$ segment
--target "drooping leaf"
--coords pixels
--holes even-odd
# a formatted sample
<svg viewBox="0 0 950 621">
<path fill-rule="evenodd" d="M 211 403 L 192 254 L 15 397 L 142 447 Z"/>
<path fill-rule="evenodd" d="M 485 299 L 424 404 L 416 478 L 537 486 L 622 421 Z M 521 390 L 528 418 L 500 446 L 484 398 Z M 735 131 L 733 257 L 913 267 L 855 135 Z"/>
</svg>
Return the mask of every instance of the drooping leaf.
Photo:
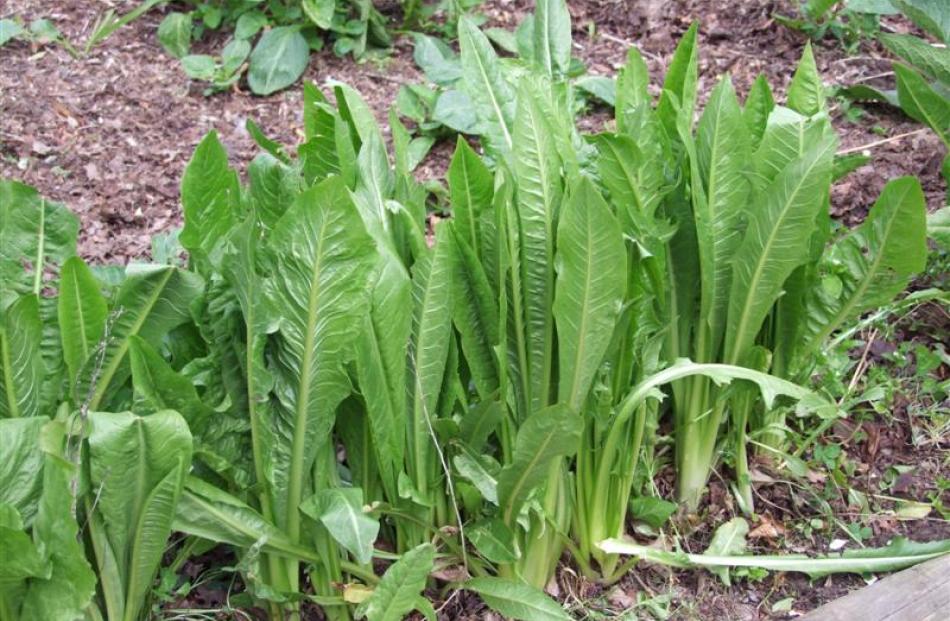
<svg viewBox="0 0 950 621">
<path fill-rule="evenodd" d="M 711 556 L 737 556 L 746 552 L 746 536 L 749 531 L 748 521 L 741 517 L 736 517 L 720 525 L 716 530 L 704 554 Z M 715 574 L 728 586 L 731 584 L 728 568 L 723 567 L 709 568 Z"/>
<path fill-rule="evenodd" d="M 498 476 L 498 497 L 504 521 L 511 526 L 518 516 L 522 506 L 537 486 L 543 482 L 549 471 L 550 464 L 558 458 L 572 455 L 576 452 L 584 424 L 583 418 L 565 405 L 559 404 L 537 411 L 526 420 L 519 429 L 511 462 L 506 465 Z"/>
<path fill-rule="evenodd" d="M 823 276 L 824 280 L 806 298 L 804 332 L 801 336 L 800 351 L 805 354 L 815 351 L 829 335 L 844 323 L 871 309 L 887 304 L 894 296 L 905 288 L 910 277 L 925 268 L 927 254 L 926 235 L 926 203 L 918 180 L 912 176 L 893 180 L 887 184 L 862 225 L 834 243 L 829 253 Z"/>
<path fill-rule="evenodd" d="M 367 515 L 363 508 L 363 491 L 358 488 L 332 488 L 322 490 L 302 503 L 301 510 L 313 519 L 320 521 L 337 543 L 353 555 L 357 562 L 364 565 L 371 562 L 374 544 L 379 530 L 379 522 Z"/>
<path fill-rule="evenodd" d="M 583 179 L 565 203 L 558 226 L 556 263 L 557 277 L 553 313 L 557 326 L 559 366 L 558 399 L 580 414 L 595 376 L 608 349 L 621 308 L 627 283 L 626 252 L 620 226 L 594 185 Z"/>
<path fill-rule="evenodd" d="M 902 109 L 907 115 L 916 120 L 925 124 L 935 131 L 945 144 L 950 148 L 950 100 L 934 90 L 918 73 L 898 63 L 894 63 L 894 70 L 897 77 L 897 89 L 899 101 Z"/>
<path fill-rule="evenodd" d="M 497 518 L 479 522 L 466 528 L 466 536 L 484 558 L 493 563 L 501 564 L 512 563 L 518 560 L 521 555 L 513 532 L 503 521 Z"/>
<path fill-rule="evenodd" d="M 116 563 L 116 570 L 122 581 L 125 618 L 135 619 L 144 602 L 165 551 L 177 505 L 191 461 L 192 439 L 185 420 L 175 411 L 164 410 L 141 417 L 130 413 L 115 414 L 96 412 L 90 413 L 89 458 L 91 484 L 97 493 L 94 510 L 102 516 L 105 533 L 92 532 L 93 539 L 104 537 Z"/>
<path fill-rule="evenodd" d="M 943 0 L 891 0 L 893 5 L 924 30 L 936 37 L 944 44 L 950 44 L 950 9 Z"/>
<path fill-rule="evenodd" d="M 382 579 L 368 598 L 357 607 L 356 614 L 357 618 L 365 618 L 369 621 L 400 621 L 409 613 L 418 608 L 421 597 L 420 593 L 424 588 L 429 574 L 432 570 L 435 557 L 435 548 L 430 544 L 423 544 L 407 552 L 387 570 Z"/>
<path fill-rule="evenodd" d="M 920 38 L 910 35 L 882 33 L 879 38 L 888 50 L 931 78 L 946 85 L 950 85 L 950 49 L 935 46 Z"/>
<path fill-rule="evenodd" d="M 248 72 L 248 84 L 254 93 L 260 95 L 269 95 L 290 86 L 299 79 L 306 69 L 309 59 L 309 46 L 297 26 L 279 26 L 269 30 L 262 35 L 251 54 Z"/>
<path fill-rule="evenodd" d="M 494 577 L 478 577 L 464 583 L 464 588 L 478 593 L 488 606 L 506 617 L 526 621 L 565 621 L 571 618 L 558 603 L 553 600 L 542 591 L 526 584 L 507 579 Z"/>
<path fill-rule="evenodd" d="M 456 83 L 462 76 L 462 71 L 458 56 L 442 40 L 420 33 L 413 33 L 414 46 L 413 53 L 413 60 L 431 82 L 441 86 L 450 86 Z"/>
</svg>

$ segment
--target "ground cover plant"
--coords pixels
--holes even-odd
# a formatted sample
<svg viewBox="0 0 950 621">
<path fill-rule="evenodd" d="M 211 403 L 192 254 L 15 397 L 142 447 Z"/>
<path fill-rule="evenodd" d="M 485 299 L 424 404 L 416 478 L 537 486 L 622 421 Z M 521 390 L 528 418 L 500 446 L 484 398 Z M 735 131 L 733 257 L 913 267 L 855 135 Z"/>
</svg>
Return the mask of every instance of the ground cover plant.
<svg viewBox="0 0 950 621">
<path fill-rule="evenodd" d="M 18 484 L 4 488 L 2 538 L 24 554 L 0 581 L 3 618 L 141 618 L 149 609 L 150 588 L 172 529 L 186 535 L 167 567 L 215 544 L 233 550 L 248 602 L 276 619 L 306 616 L 315 603 L 331 618 L 397 619 L 413 610 L 435 615 L 422 590 L 434 584 L 476 592 L 499 613 L 516 618 L 565 618 L 568 613 L 541 593 L 560 561 L 571 563 L 589 580 L 610 585 L 633 567 L 621 553 L 677 565 L 699 564 L 746 565 L 811 573 L 890 570 L 948 551 L 946 542 L 917 546 L 905 542 L 832 559 L 754 558 L 742 554 L 743 521 L 726 522 L 705 556 L 653 552 L 620 540 L 632 519 L 676 509 L 657 494 L 653 479 L 672 447 L 679 499 L 687 512 L 698 507 L 714 466 L 726 461 L 742 511 L 755 511 L 745 459 L 749 445 L 791 464 L 786 434 L 840 420 L 847 412 L 809 381 L 821 349 L 838 329 L 889 302 L 926 263 L 926 211 L 918 182 L 906 177 L 888 183 L 861 228 L 832 234 L 827 207 L 832 180 L 844 172 L 811 51 L 807 50 L 781 106 L 763 78 L 741 104 L 728 78 L 723 78 L 695 122 L 698 53 L 695 26 L 682 39 L 658 99 L 649 94 L 646 64 L 634 48 L 616 82 L 614 122 L 606 132 L 583 136 L 575 126 L 568 14 L 560 2 L 541 2 L 529 54 L 503 62 L 471 19 L 459 20 L 459 86 L 474 105 L 479 149 L 460 139 L 446 174 L 449 220 L 430 225 L 431 196 L 410 174 L 419 160 L 408 131 L 394 114 L 389 119 L 391 150 L 364 100 L 348 86 L 334 87 L 334 106 L 317 87 L 304 87 L 304 139 L 294 155 L 251 125 L 261 149 L 242 184 L 216 134 L 202 140 L 182 179 L 183 230 L 155 239 L 152 265 L 92 269 L 75 256 L 76 218 L 16 181 L 0 185 L 1 350 L 3 463 Z"/>
</svg>

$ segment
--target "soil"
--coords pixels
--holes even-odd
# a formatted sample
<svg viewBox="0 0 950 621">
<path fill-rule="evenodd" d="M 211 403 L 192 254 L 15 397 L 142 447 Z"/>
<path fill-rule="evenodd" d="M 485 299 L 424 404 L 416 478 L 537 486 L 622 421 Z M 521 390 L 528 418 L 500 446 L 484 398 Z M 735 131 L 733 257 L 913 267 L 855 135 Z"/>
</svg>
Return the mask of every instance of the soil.
<svg viewBox="0 0 950 621">
<path fill-rule="evenodd" d="M 61 47 L 12 42 L 0 49 L 0 178 L 20 179 L 76 211 L 82 220 L 81 255 L 95 263 L 122 263 L 149 255 L 150 236 L 181 224 L 178 190 L 182 172 L 195 146 L 208 131 L 216 130 L 239 170 L 258 152 L 244 125 L 251 118 L 274 138 L 288 145 L 298 142 L 302 124 L 300 85 L 266 98 L 253 96 L 242 86 L 207 98 L 160 47 L 155 34 L 166 8 L 156 9 L 118 31 L 84 57 L 74 58 Z M 576 52 L 593 74 L 614 75 L 632 43 L 642 49 L 655 80 L 662 75 L 677 42 L 693 20 L 700 20 L 700 88 L 703 99 L 726 71 L 743 94 L 761 71 L 782 94 L 805 44 L 803 36 L 777 23 L 774 15 L 795 13 L 795 2 L 703 0 L 584 0 L 571 2 Z M 787 613 L 771 610 L 775 603 L 792 596 L 792 612 L 804 612 L 865 584 L 860 577 L 834 576 L 811 583 L 800 575 L 772 574 L 760 581 L 741 579 L 728 588 L 708 573 L 642 566 L 610 590 L 588 584 L 566 566 L 552 588 L 562 600 L 605 612 L 637 605 L 638 618 L 650 618 L 650 605 L 665 606 L 674 619 L 782 619 Z M 905 397 L 888 413 L 854 417 L 832 429 L 829 441 L 840 443 L 855 466 L 853 486 L 868 493 L 927 501 L 940 477 L 949 478 L 947 429 L 933 433 L 926 417 L 927 403 L 911 405 Z M 861 222 L 886 180 L 905 174 L 921 177 L 931 211 L 943 206 L 947 189 L 938 171 L 944 153 L 937 137 L 889 108 L 870 105 L 855 119 L 840 102 L 831 109 L 845 149 L 858 151 L 870 144 L 873 161 L 837 184 L 832 194 L 832 213 L 848 226 Z M 809 529 L 810 521 L 824 516 L 805 494 L 764 463 L 758 464 L 764 481 L 758 485 L 761 537 L 753 540 L 757 552 L 827 552 L 832 529 Z M 337 79 L 358 88 L 382 122 L 401 84 L 424 80 L 412 61 L 412 40 L 399 37 L 391 54 L 359 63 L 326 50 L 313 55 L 304 79 L 323 85 Z M 49 18 L 72 42 L 84 42 L 99 12 L 111 6 L 124 13 L 138 2 L 3 0 L 0 17 Z M 857 55 L 850 57 L 830 38 L 814 48 L 825 83 L 847 85 L 889 72 L 891 62 L 877 44 L 865 42 Z M 688 548 L 703 550 L 715 527 L 737 513 L 726 486 L 716 481 L 699 516 L 681 518 Z M 922 541 L 950 537 L 947 521 L 936 519 L 898 520 L 885 501 L 879 515 L 872 516 L 869 544 L 882 544 L 899 533 Z M 942 308 L 927 307 L 934 316 L 901 329 L 888 341 L 868 347 L 871 364 L 881 364 L 903 339 L 946 340 L 950 322 Z M 481 7 L 490 25 L 514 28 L 533 3 L 522 0 L 491 0 Z M 441 619 L 480 619 L 492 617 L 476 598 L 462 591 L 441 605 Z M 175 606 L 221 606 L 228 592 L 241 586 L 211 582 Z M 422 176 L 433 177 L 446 167 L 452 146 L 440 143 L 419 169 Z M 856 511 L 839 489 L 827 503 L 844 521 Z M 899 32 L 911 29 L 907 23 L 888 17 L 883 27 Z M 828 473 L 817 472 L 813 489 L 829 490 Z M 916 466 L 890 483 L 894 465 Z M 595 128 L 605 117 L 594 113 L 584 126 Z M 933 372 L 945 382 L 949 370 L 945 363 Z M 192 561 L 188 570 L 197 578 L 201 566 Z"/>
</svg>

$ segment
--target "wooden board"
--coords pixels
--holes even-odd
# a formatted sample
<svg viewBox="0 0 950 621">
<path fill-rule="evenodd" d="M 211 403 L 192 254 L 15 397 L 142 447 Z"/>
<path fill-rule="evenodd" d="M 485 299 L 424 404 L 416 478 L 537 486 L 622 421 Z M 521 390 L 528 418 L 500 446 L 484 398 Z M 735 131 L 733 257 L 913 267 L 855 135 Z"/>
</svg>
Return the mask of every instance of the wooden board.
<svg viewBox="0 0 950 621">
<path fill-rule="evenodd" d="M 950 554 L 940 557 L 884 578 L 877 582 L 823 606 L 799 619 L 802 621 L 950 621 Z"/>
</svg>

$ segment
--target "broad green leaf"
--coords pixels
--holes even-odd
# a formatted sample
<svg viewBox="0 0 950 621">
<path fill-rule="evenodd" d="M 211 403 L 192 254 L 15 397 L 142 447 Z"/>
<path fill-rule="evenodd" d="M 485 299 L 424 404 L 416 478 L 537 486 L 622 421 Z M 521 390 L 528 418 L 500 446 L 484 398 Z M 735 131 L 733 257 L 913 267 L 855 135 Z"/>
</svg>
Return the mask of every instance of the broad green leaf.
<svg viewBox="0 0 950 621">
<path fill-rule="evenodd" d="M 487 459 L 472 452 L 466 446 L 452 460 L 459 475 L 470 482 L 478 491 L 484 500 L 494 505 L 498 505 L 497 480 L 489 469 L 490 465 L 498 466 Z"/>
<path fill-rule="evenodd" d="M 409 613 L 419 608 L 420 592 L 424 589 L 435 559 L 435 548 L 430 544 L 423 544 L 407 552 L 387 570 L 382 579 L 368 598 L 356 608 L 356 618 L 365 618 L 369 621 L 400 621 Z"/>
<path fill-rule="evenodd" d="M 464 236 L 469 246 L 478 253 L 481 249 L 480 236 L 478 225 L 483 214 L 491 209 L 493 194 L 493 177 L 491 172 L 482 160 L 471 148 L 463 137 L 459 136 L 453 156 L 448 169 L 447 176 L 454 219 L 458 223 L 456 227 L 458 234 Z"/>
<path fill-rule="evenodd" d="M 357 562 L 364 565 L 372 561 L 374 543 L 379 531 L 379 522 L 367 515 L 363 508 L 363 491 L 358 488 L 332 488 L 322 490 L 302 503 L 301 510 L 310 517 L 321 522 L 336 542 L 353 555 Z"/>
<path fill-rule="evenodd" d="M 634 555 L 648 561 L 682 568 L 701 567 L 752 567 L 775 571 L 794 571 L 807 574 L 814 579 L 836 573 L 853 573 L 865 575 L 877 572 L 896 571 L 950 553 L 950 541 L 946 540 L 924 543 L 916 543 L 903 538 L 896 538 L 889 546 L 881 548 L 867 548 L 846 551 L 842 554 L 813 557 L 793 554 L 779 555 L 718 556 L 665 551 L 637 544 L 626 540 L 610 539 L 599 543 L 598 547 L 608 553 Z"/>
<path fill-rule="evenodd" d="M 180 244 L 200 261 L 210 259 L 215 262 L 217 253 L 227 233 L 239 217 L 234 208 L 239 204 L 239 190 L 237 174 L 229 167 L 227 154 L 215 131 L 206 135 L 196 149 L 183 175 L 181 186 L 181 198 L 185 223 L 179 237 Z"/>
<path fill-rule="evenodd" d="M 704 554 L 711 556 L 737 556 L 746 552 L 746 536 L 749 531 L 749 526 L 747 521 L 739 516 L 720 525 L 716 530 Z M 727 587 L 731 585 L 728 568 L 718 567 L 709 569 L 720 578 Z"/>
<path fill-rule="evenodd" d="M 78 218 L 62 205 L 46 200 L 33 188 L 18 181 L 0 181 L 0 312 L 21 294 L 31 292 L 37 295 L 41 293 L 50 272 L 55 273 L 65 260 L 76 254 L 76 241 L 79 225 Z"/>
<path fill-rule="evenodd" d="M 573 455 L 577 451 L 584 424 L 583 418 L 566 405 L 558 404 L 540 410 L 529 416 L 519 429 L 511 462 L 506 465 L 498 476 L 498 497 L 504 520 L 509 526 L 513 525 L 530 494 L 545 480 L 551 464 L 559 458 Z"/>
<path fill-rule="evenodd" d="M 521 555 L 513 532 L 503 521 L 497 518 L 479 522 L 465 529 L 466 535 L 469 540 L 483 557 L 492 563 L 501 564 L 513 563 L 519 559 Z"/>
<path fill-rule="evenodd" d="M 462 76 L 462 71 L 458 56 L 442 40 L 420 33 L 413 33 L 414 46 L 413 53 L 413 60 L 431 82 L 441 86 L 450 86 L 456 83 Z"/>
<path fill-rule="evenodd" d="M 4 563 L 0 565 L 0 588 L 4 588 L 7 592 L 6 597 L 12 599 L 10 586 L 29 578 L 50 579 L 52 571 L 52 565 L 42 552 L 46 548 L 39 548 L 25 530 L 20 516 L 12 506 L 7 504 L 0 504 L 0 545 L 6 554 Z M 38 476 L 34 477 L 39 480 Z"/>
<path fill-rule="evenodd" d="M 465 581 L 463 588 L 477 593 L 489 607 L 508 618 L 524 621 L 567 621 L 571 618 L 560 605 L 539 589 L 523 583 L 503 578 L 491 577 L 480 577 Z"/>
<path fill-rule="evenodd" d="M 302 76 L 308 64 L 310 51 L 306 40 L 296 26 L 280 26 L 270 29 L 262 35 L 251 54 L 248 72 L 248 83 L 253 93 L 260 95 L 269 95 L 290 86 Z"/>
<path fill-rule="evenodd" d="M 546 75 L 552 78 L 557 78 L 566 74 L 571 60 L 571 50 L 572 42 L 570 16 L 565 0 L 538 0 L 535 7 L 533 38 L 534 63 Z"/>
<path fill-rule="evenodd" d="M 357 90 L 344 83 L 338 82 L 333 82 L 334 93 L 339 111 L 339 116 L 346 122 L 353 140 L 354 148 L 359 149 L 363 143 L 369 140 L 374 134 L 381 144 L 385 144 L 381 133 L 372 110 Z"/>
<path fill-rule="evenodd" d="M 12 19 L 0 19 L 0 46 L 4 45 L 12 39 L 18 37 L 24 33 L 22 26 Z"/>
<path fill-rule="evenodd" d="M 912 35 L 882 33 L 879 38 L 888 50 L 931 78 L 946 85 L 950 85 L 950 49 L 935 46 L 922 39 Z"/>
<path fill-rule="evenodd" d="M 67 260 L 63 265 L 61 273 L 58 302 L 58 321 L 64 358 L 67 366 L 70 387 L 74 386 L 84 363 L 95 360 L 94 353 L 102 338 L 108 312 L 107 303 L 100 290 L 100 285 L 87 265 L 76 256 Z"/>
<path fill-rule="evenodd" d="M 911 276 L 925 269 L 927 254 L 926 202 L 919 182 L 915 177 L 902 177 L 888 183 L 862 225 L 834 243 L 823 268 L 822 281 L 805 299 L 805 329 L 800 347 L 805 356 L 817 350 L 828 336 L 844 323 L 869 310 L 885 305 L 906 286 Z"/>
<path fill-rule="evenodd" d="M 652 151 L 644 151 L 635 139 L 627 135 L 600 134 L 593 138 L 600 156 L 597 161 L 598 170 L 602 181 L 609 193 L 613 204 L 626 213 L 626 217 L 621 216 L 623 222 L 645 223 L 649 222 L 669 188 L 664 169 L 662 145 L 643 145 Z M 639 128 L 653 136 L 659 128 L 654 118 L 647 121 L 647 126 Z"/>
<path fill-rule="evenodd" d="M 700 177 L 693 180 L 693 204 L 699 253 L 702 288 L 701 297 L 698 356 L 705 357 L 719 350 L 725 324 L 732 273 L 732 261 L 741 239 L 741 223 L 751 189 L 745 174 L 748 166 L 747 129 L 730 80 L 725 77 L 713 91 L 698 126 L 695 150 L 696 166 L 691 170 Z M 689 153 L 693 150 L 688 136 L 683 138 Z"/>
<path fill-rule="evenodd" d="M 283 517 L 280 524 L 295 541 L 299 534 L 299 505 L 317 453 L 318 444 L 325 441 L 332 427 L 335 409 L 349 391 L 349 383 L 343 368 L 344 356 L 361 327 L 360 318 L 365 308 L 375 252 L 347 190 L 340 177 L 334 177 L 303 193 L 277 224 L 268 242 L 267 257 L 271 278 L 267 280 L 266 295 L 280 311 L 279 336 L 274 343 L 276 390 L 279 399 L 267 424 L 280 440 L 266 447 L 265 471 L 274 499 L 274 515 Z"/>
<path fill-rule="evenodd" d="M 725 362 L 736 363 L 751 345 L 772 305 L 781 294 L 783 283 L 796 268 L 808 259 L 810 241 L 820 209 L 825 205 L 832 167 L 832 158 L 836 144 L 835 140 L 824 140 L 787 166 L 765 190 L 761 205 L 749 215 L 750 221 L 743 239 L 735 255 L 725 340 Z"/>
<path fill-rule="evenodd" d="M 460 434 L 462 439 L 468 447 L 475 451 L 481 451 L 488 438 L 496 429 L 501 422 L 504 414 L 500 402 L 487 398 L 471 408 L 463 415 L 460 425 Z"/>
<path fill-rule="evenodd" d="M 31 580 L 22 601 L 19 618 L 55 621 L 74 621 L 81 618 L 95 595 L 96 577 L 86 559 L 74 511 L 75 501 L 72 492 L 74 482 L 79 475 L 70 461 L 64 459 L 65 431 L 61 425 L 53 423 L 44 427 L 41 436 L 41 445 L 44 451 L 42 474 L 37 470 L 32 475 L 42 478 L 42 491 L 32 528 L 34 541 L 44 545 L 52 565 L 52 572 L 48 580 Z"/>
<path fill-rule="evenodd" d="M 589 75 L 579 78 L 573 85 L 591 97 L 598 99 L 608 106 L 615 107 L 617 102 L 617 80 L 604 76 Z"/>
<path fill-rule="evenodd" d="M 291 205 L 302 189 L 302 181 L 293 167 L 283 163 L 269 153 L 263 153 L 256 156 L 248 167 L 248 175 L 250 184 L 250 200 L 258 220 L 265 229 L 271 229 Z"/>
<path fill-rule="evenodd" d="M 917 25 L 940 40 L 943 44 L 950 44 L 950 7 L 942 0 L 891 0 L 893 5 Z"/>
<path fill-rule="evenodd" d="M 213 80 L 217 71 L 217 65 L 213 57 L 203 54 L 190 54 L 185 56 L 181 60 L 181 64 L 184 71 L 191 79 L 209 81 Z"/>
<path fill-rule="evenodd" d="M 475 23 L 467 15 L 459 18 L 458 31 L 462 71 L 462 79 L 465 90 L 473 102 L 476 113 L 481 123 L 487 145 L 494 153 L 504 155 L 512 150 L 512 125 L 515 115 L 515 94 L 503 73 L 491 44 Z"/>
<path fill-rule="evenodd" d="M 355 203 L 359 210 L 367 229 L 379 243 L 385 243 L 390 229 L 390 216 L 386 201 L 391 197 L 395 183 L 384 144 L 375 132 L 369 132 L 360 149 L 357 162 L 358 174 L 354 197 Z"/>
<path fill-rule="evenodd" d="M 18 418 L 53 414 L 40 411 L 45 369 L 41 348 L 43 328 L 40 317 L 39 303 L 36 295 L 30 294 L 21 297 L 7 308 L 0 317 L 0 417 Z"/>
<path fill-rule="evenodd" d="M 791 162 L 801 157 L 817 144 L 833 139 L 835 135 L 827 118 L 821 115 L 809 119 L 787 108 L 777 106 L 770 116 L 765 132 L 753 157 L 750 177 L 756 190 L 762 193 Z"/>
<path fill-rule="evenodd" d="M 497 303 L 486 274 L 474 251 L 463 237 L 463 233 L 456 220 L 451 226 L 451 234 L 446 236 L 446 241 L 450 246 L 448 255 L 452 268 L 450 279 L 451 296 L 453 301 L 453 319 L 461 338 L 461 345 L 476 388 L 481 398 L 486 399 L 498 390 L 499 382 L 495 350 L 500 341 L 498 330 Z"/>
<path fill-rule="evenodd" d="M 30 417 L 32 418 L 0 419 L 0 480 L 4 481 L 4 485 L 0 487 L 0 504 L 9 507 L 16 512 L 27 529 L 31 527 L 43 492 L 41 471 L 43 466 L 44 458 L 40 443 L 40 438 L 43 428 L 50 420 L 45 417 Z"/>
<path fill-rule="evenodd" d="M 944 143 L 950 149 L 950 100 L 933 89 L 919 74 L 899 63 L 894 63 L 894 70 L 897 77 L 897 89 L 899 101 L 902 109 L 908 116 L 928 126 L 935 131 Z"/>
<path fill-rule="evenodd" d="M 332 26 L 336 5 L 335 0 L 301 0 L 301 8 L 306 15 L 316 26 L 322 30 L 330 30 Z"/>
<path fill-rule="evenodd" d="M 96 491 L 95 511 L 101 515 L 107 541 L 123 584 L 125 605 L 123 619 L 137 618 L 164 554 L 180 494 L 191 463 L 192 439 L 185 420 L 175 411 L 164 410 L 142 417 L 129 413 L 116 414 L 96 412 L 90 413 L 89 457 L 90 483 Z M 92 532 L 93 538 L 99 537 L 100 533 Z"/>
<path fill-rule="evenodd" d="M 251 10 L 241 14 L 235 23 L 234 34 L 235 39 L 242 40 L 249 40 L 268 24 L 268 18 L 263 12 L 255 10 Z"/>
<path fill-rule="evenodd" d="M 752 146 L 757 147 L 766 129 L 769 117 L 775 105 L 770 85 L 764 74 L 759 74 L 752 86 L 745 102 L 743 117 L 751 137 Z"/>
<path fill-rule="evenodd" d="M 810 41 L 806 45 L 794 75 L 788 89 L 787 100 L 788 107 L 805 116 L 813 116 L 825 109 L 824 87 L 818 71 Z"/>
<path fill-rule="evenodd" d="M 439 399 L 442 389 L 452 336 L 452 302 L 450 246 L 446 239 L 450 232 L 448 227 L 444 224 L 437 228 L 435 246 L 432 252 L 417 259 L 412 271 L 412 295 L 413 301 L 412 332 L 409 351 L 409 372 L 407 378 L 407 389 L 410 400 L 410 408 L 407 466 L 412 482 L 423 497 L 427 497 L 433 455 L 431 425 L 437 416 Z"/>
<path fill-rule="evenodd" d="M 631 513 L 634 519 L 644 523 L 656 530 L 660 529 L 669 519 L 677 509 L 677 504 L 660 498 L 654 497 L 644 496 L 631 499 L 630 506 Z"/>
<path fill-rule="evenodd" d="M 158 28 L 158 40 L 167 53 L 177 58 L 182 58 L 189 54 L 192 35 L 192 18 L 187 14 L 179 12 L 171 12 L 163 19 Z"/>
<path fill-rule="evenodd" d="M 669 135 L 675 136 L 679 124 L 678 117 L 682 117 L 691 128 L 698 88 L 698 54 L 697 43 L 698 23 L 694 22 L 678 44 L 666 75 L 661 96 L 657 108 L 657 113 Z"/>
<path fill-rule="evenodd" d="M 100 408 L 129 375 L 127 356 L 131 337 L 136 335 L 156 346 L 170 330 L 191 319 L 189 306 L 202 291 L 202 280 L 194 274 L 169 266 L 130 265 L 127 270 L 127 276 L 117 292 L 114 307 L 107 320 L 104 335 L 107 343 L 103 354 L 93 351 L 93 360 L 81 366 L 78 382 L 77 395 L 88 400 L 90 409 L 95 410 Z"/>
<path fill-rule="evenodd" d="M 560 207 L 563 191 L 560 173 L 560 161 L 551 128 L 538 105 L 536 98 L 525 85 L 519 92 L 518 111 L 514 127 L 514 171 L 518 189 L 517 206 L 520 224 L 521 266 L 523 277 L 524 315 L 532 407 L 536 409 L 548 405 L 553 361 L 553 319 L 551 311 L 554 295 L 554 248 L 557 225 L 556 212 Z"/>
<path fill-rule="evenodd" d="M 558 227 L 556 263 L 557 275 L 553 313 L 557 326 L 559 367 L 558 402 L 569 405 L 576 413 L 581 414 L 592 383 L 608 349 L 622 305 L 627 282 L 627 257 L 620 225 L 594 185 L 584 178 L 574 189 L 563 207 Z"/>
</svg>

